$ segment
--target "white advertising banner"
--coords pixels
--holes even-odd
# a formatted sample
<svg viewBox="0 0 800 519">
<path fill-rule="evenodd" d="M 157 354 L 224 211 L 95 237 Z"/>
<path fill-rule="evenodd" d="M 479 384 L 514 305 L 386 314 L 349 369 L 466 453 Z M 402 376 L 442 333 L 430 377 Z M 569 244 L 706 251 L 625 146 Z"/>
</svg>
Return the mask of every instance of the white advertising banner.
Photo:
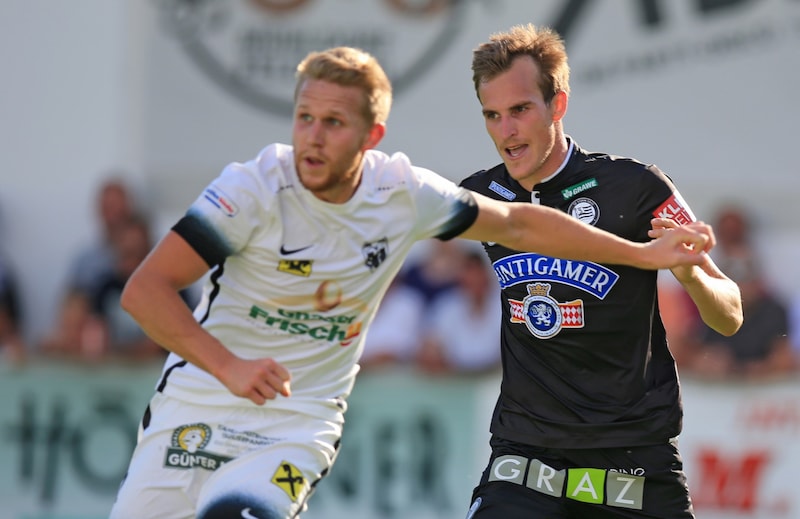
<svg viewBox="0 0 800 519">
<path fill-rule="evenodd" d="M 800 382 L 793 380 L 768 383 L 716 384 L 687 381 L 683 382 L 685 410 L 684 429 L 680 444 L 697 513 L 698 519 L 800 519 L 800 495 L 796 478 L 800 460 Z"/>
</svg>

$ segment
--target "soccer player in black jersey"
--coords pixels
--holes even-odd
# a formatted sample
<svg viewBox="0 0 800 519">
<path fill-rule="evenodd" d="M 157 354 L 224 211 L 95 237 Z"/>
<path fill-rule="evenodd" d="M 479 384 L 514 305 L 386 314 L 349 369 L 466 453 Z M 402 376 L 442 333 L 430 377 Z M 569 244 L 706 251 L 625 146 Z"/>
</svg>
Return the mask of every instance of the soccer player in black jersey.
<svg viewBox="0 0 800 519">
<path fill-rule="evenodd" d="M 617 265 L 568 260 L 513 250 L 492 242 L 483 242 L 502 288 L 502 386 L 491 423 L 492 455 L 474 493 L 468 519 L 693 518 L 694 514 L 676 440 L 682 428 L 682 409 L 679 380 L 659 314 L 656 286 L 657 272 Z M 460 185 L 495 199 L 554 207 L 584 222 L 641 243 L 696 219 L 669 177 L 658 168 L 629 158 L 585 151 L 562 129 L 569 98 L 569 69 L 563 41 L 553 30 L 526 24 L 495 35 L 475 49 L 472 66 L 474 82 L 487 129 L 504 163 L 465 178 Z M 705 323 L 726 336 L 736 333 L 743 319 L 738 287 L 706 256 L 705 263 L 671 270 L 693 299 Z"/>
</svg>

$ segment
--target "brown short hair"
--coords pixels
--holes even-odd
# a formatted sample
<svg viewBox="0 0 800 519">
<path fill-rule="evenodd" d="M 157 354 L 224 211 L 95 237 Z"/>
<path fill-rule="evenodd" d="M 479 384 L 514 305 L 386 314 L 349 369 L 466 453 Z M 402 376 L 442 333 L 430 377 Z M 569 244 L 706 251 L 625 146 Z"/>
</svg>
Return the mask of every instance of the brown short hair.
<svg viewBox="0 0 800 519">
<path fill-rule="evenodd" d="M 365 106 L 365 118 L 371 123 L 385 123 L 388 118 L 392 101 L 392 89 L 390 81 L 376 58 L 363 50 L 351 47 L 335 47 L 323 51 L 310 53 L 297 67 L 296 77 L 297 81 L 295 93 L 295 101 L 300 87 L 306 80 L 311 79 L 327 81 L 343 86 L 355 86 L 361 88 L 365 93 L 368 101 Z"/>
<path fill-rule="evenodd" d="M 531 24 L 513 26 L 509 31 L 492 34 L 488 42 L 483 43 L 474 49 L 472 65 L 474 87 L 477 94 L 480 84 L 487 81 L 508 70 L 516 58 L 522 56 L 530 56 L 538 65 L 540 71 L 539 86 L 544 98 L 548 102 L 559 90 L 569 94 L 569 68 L 565 46 L 561 37 L 552 29 L 545 27 L 538 28 Z"/>
</svg>

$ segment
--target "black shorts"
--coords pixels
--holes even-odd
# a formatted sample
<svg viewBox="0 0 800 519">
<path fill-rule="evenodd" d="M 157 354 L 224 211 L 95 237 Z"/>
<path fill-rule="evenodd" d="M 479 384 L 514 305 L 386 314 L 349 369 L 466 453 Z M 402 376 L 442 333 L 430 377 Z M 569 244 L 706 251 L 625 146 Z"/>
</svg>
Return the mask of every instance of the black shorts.
<svg viewBox="0 0 800 519">
<path fill-rule="evenodd" d="M 491 457 L 480 483 L 474 490 L 468 519 L 656 519 L 693 519 L 694 515 L 682 462 L 675 440 L 659 445 L 624 448 L 582 449 L 554 449 L 533 447 L 493 438 Z"/>
</svg>

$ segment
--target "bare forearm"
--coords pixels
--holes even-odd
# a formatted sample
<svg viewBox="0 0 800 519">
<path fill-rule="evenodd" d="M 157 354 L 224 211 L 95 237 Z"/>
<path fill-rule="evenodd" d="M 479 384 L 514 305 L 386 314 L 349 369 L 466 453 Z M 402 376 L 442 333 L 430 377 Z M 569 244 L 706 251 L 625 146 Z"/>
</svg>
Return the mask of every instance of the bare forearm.
<svg viewBox="0 0 800 519">
<path fill-rule="evenodd" d="M 522 204 L 501 203 L 476 196 L 481 204 L 478 218 L 471 228 L 462 235 L 463 238 L 500 243 L 515 250 L 534 252 L 551 256 L 613 264 L 624 264 L 646 268 L 645 245 L 628 241 L 607 232 L 585 224 L 566 214 L 552 208 Z"/>
<path fill-rule="evenodd" d="M 123 308 L 136 320 L 148 336 L 164 348 L 179 355 L 184 359 L 216 376 L 216 371 L 232 358 L 232 353 L 203 329 L 196 321 L 189 308 L 176 290 L 145 275 L 135 275 L 126 286 L 122 299 Z"/>
<path fill-rule="evenodd" d="M 702 271 L 701 267 L 694 267 L 692 277 L 678 278 L 697 308 L 700 316 L 704 323 L 719 333 L 728 336 L 733 335 L 741 326 L 743 319 L 741 300 L 741 296 L 738 286 L 730 279 L 710 276 Z"/>
<path fill-rule="evenodd" d="M 539 224 L 536 232 L 530 232 L 527 228 L 521 229 L 514 236 L 514 243 L 506 244 L 517 250 L 525 251 L 529 250 L 552 256 L 581 260 L 587 260 L 601 263 L 630 265 L 640 267 L 648 267 L 644 253 L 645 245 L 626 240 L 603 230 L 585 224 L 576 219 L 558 211 L 547 211 L 535 216 Z"/>
</svg>

